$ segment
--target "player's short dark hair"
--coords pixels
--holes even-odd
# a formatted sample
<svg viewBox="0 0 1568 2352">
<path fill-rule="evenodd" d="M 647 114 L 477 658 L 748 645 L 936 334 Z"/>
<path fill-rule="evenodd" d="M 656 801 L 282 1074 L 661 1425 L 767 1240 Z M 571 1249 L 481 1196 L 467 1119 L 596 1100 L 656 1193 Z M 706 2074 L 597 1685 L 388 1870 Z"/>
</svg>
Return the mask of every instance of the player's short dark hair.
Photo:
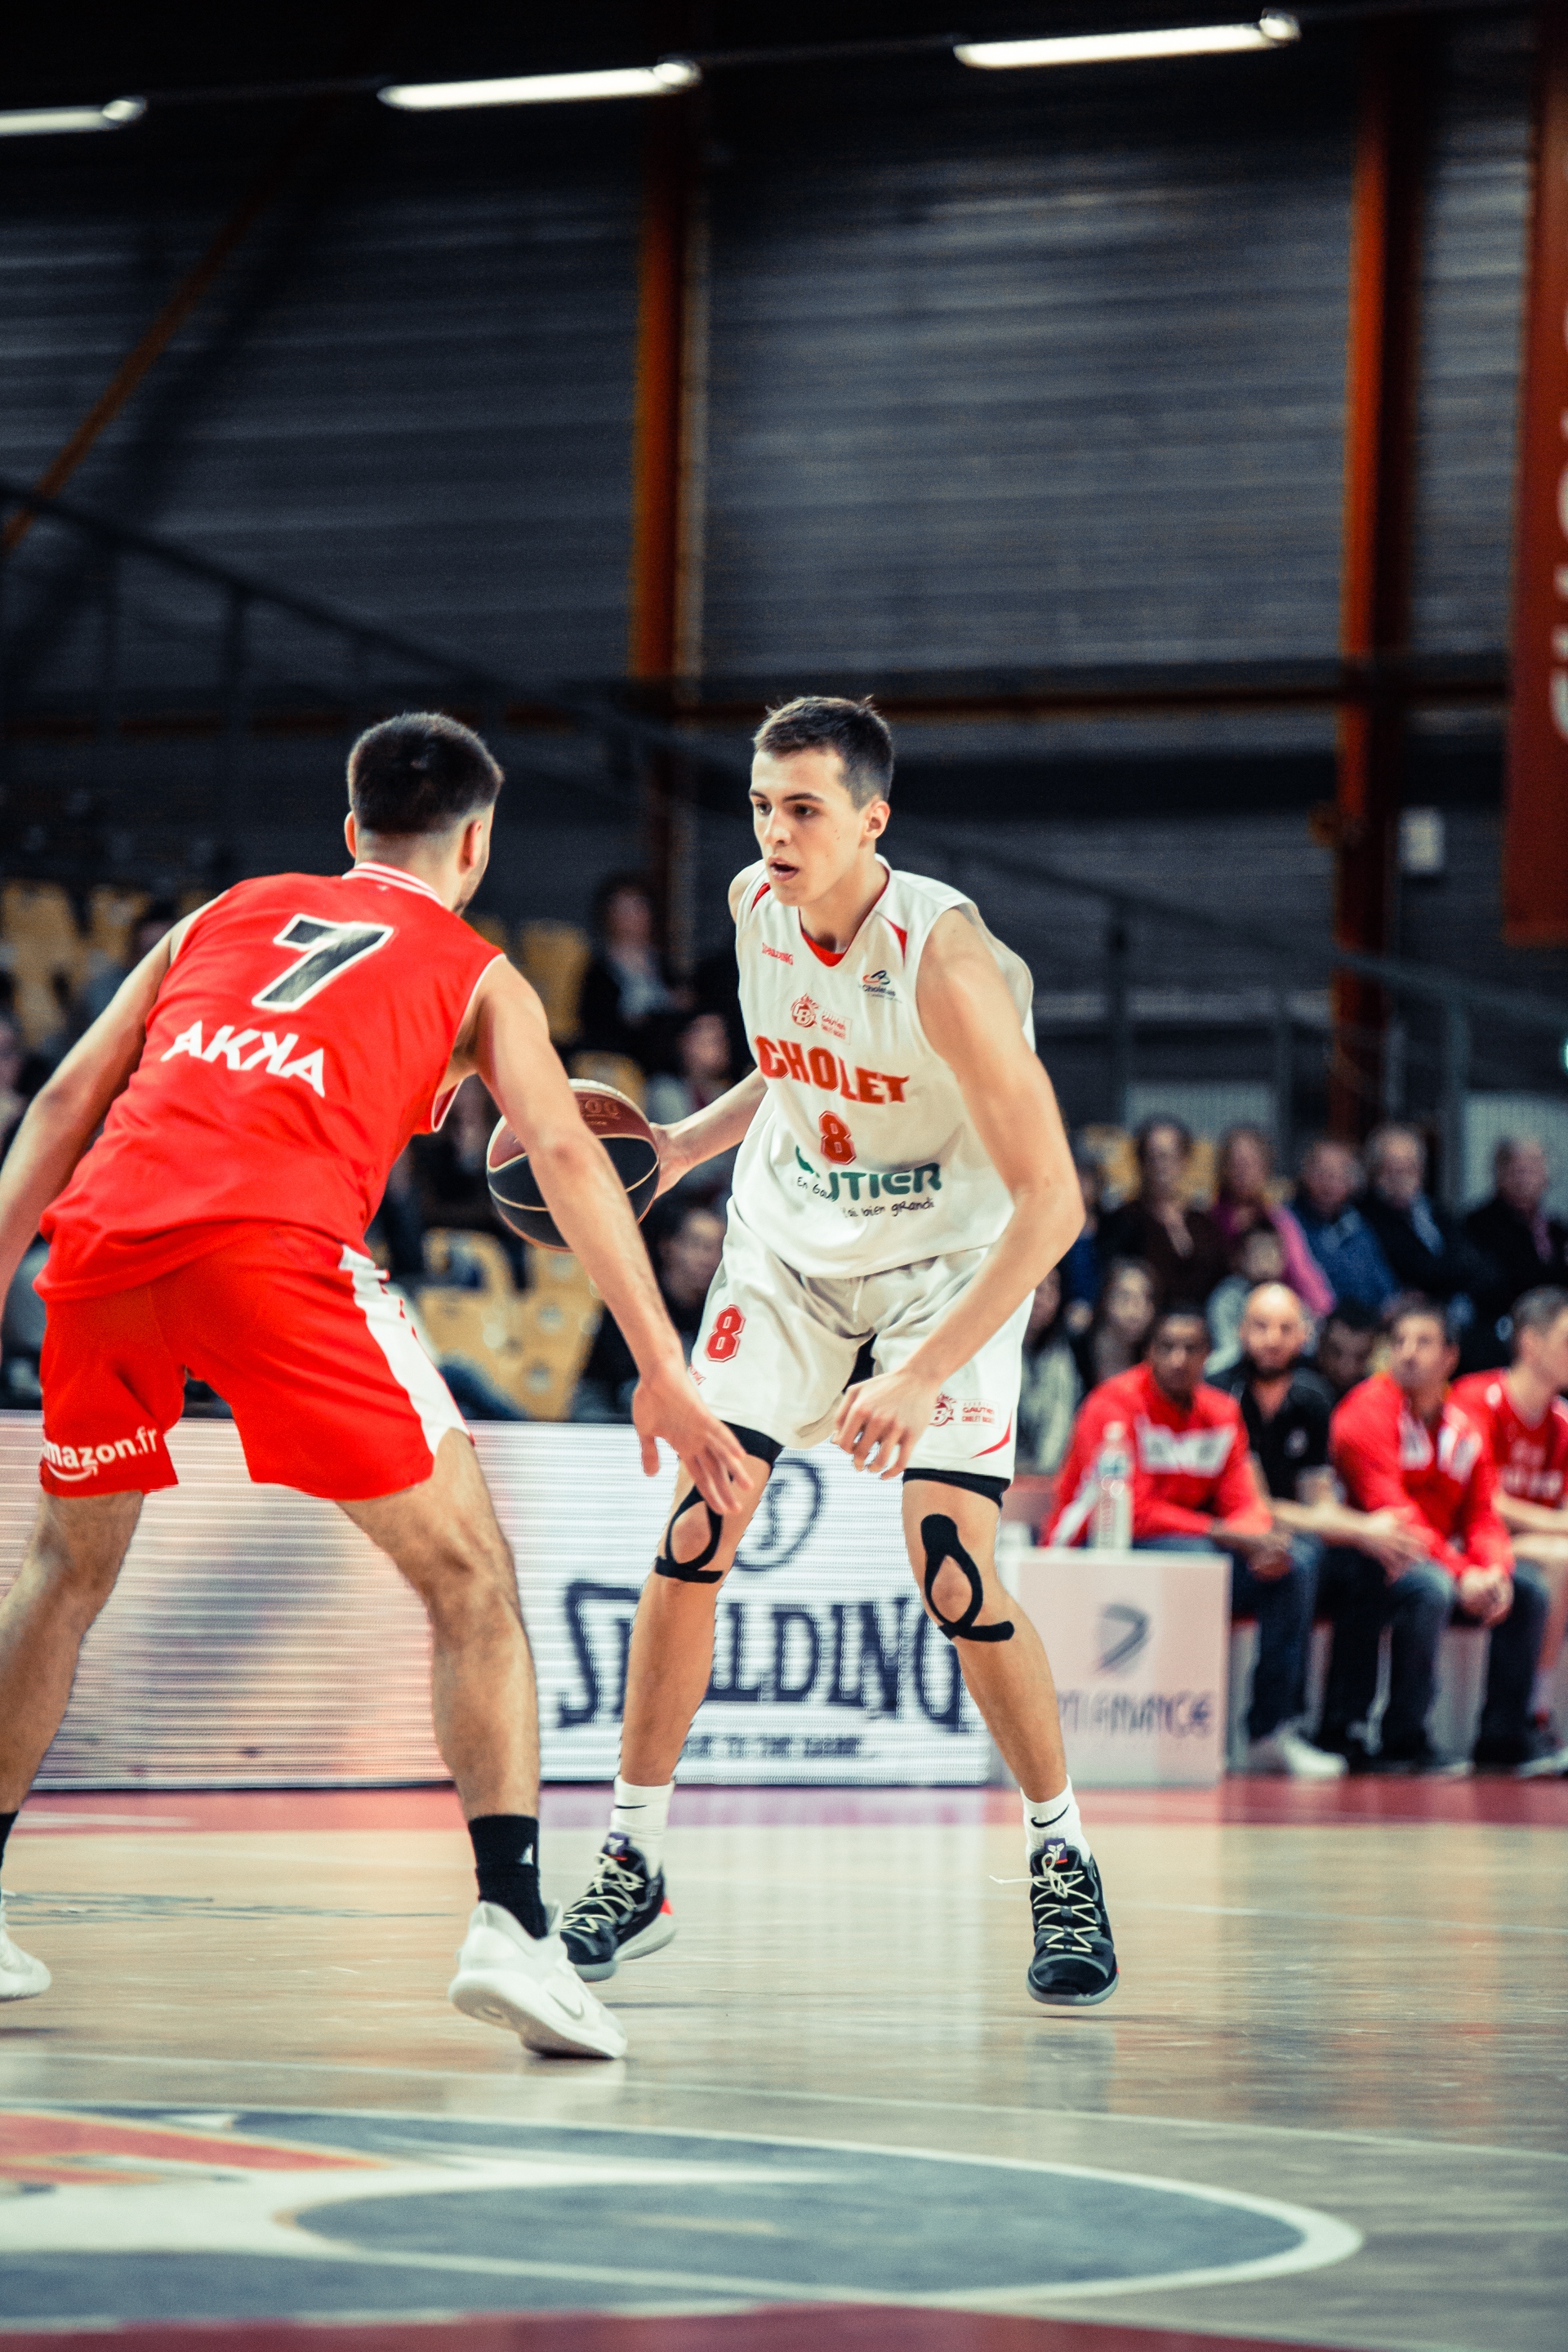
<svg viewBox="0 0 1568 2352">
<path fill-rule="evenodd" d="M 1425 1319 L 1436 1322 L 1442 1331 L 1447 1344 L 1456 1344 L 1458 1335 L 1452 1324 L 1449 1309 L 1441 1303 L 1422 1293 L 1412 1291 L 1398 1296 L 1386 1309 L 1384 1318 L 1384 1329 L 1391 1339 L 1394 1338 L 1403 1323 L 1410 1319 Z"/>
<path fill-rule="evenodd" d="M 868 699 L 860 701 L 837 697 L 801 696 L 770 711 L 752 740 L 755 751 L 780 759 L 812 750 L 836 751 L 841 759 L 845 786 L 857 808 L 889 796 L 894 769 L 894 751 L 889 729 Z"/>
<path fill-rule="evenodd" d="M 1207 1317 L 1202 1305 L 1191 1300 L 1177 1300 L 1167 1304 L 1158 1309 L 1151 1325 L 1146 1344 L 1150 1349 L 1163 1330 L 1173 1321 L 1194 1322 L 1207 1329 Z"/>
<path fill-rule="evenodd" d="M 348 771 L 349 803 L 359 826 L 374 835 L 395 838 L 441 833 L 494 805 L 503 780 L 502 771 L 479 735 L 444 713 L 405 713 L 380 722 L 361 735 L 350 753 Z"/>
<path fill-rule="evenodd" d="M 1541 1286 L 1523 1294 L 1514 1304 L 1510 1311 L 1516 1349 L 1520 1334 L 1527 1328 L 1544 1335 L 1568 1308 L 1568 1289 L 1552 1286 Z"/>
<path fill-rule="evenodd" d="M 1375 1333 L 1380 1328 L 1380 1318 L 1374 1309 L 1360 1299 L 1348 1296 L 1336 1299 L 1323 1318 L 1323 1328 L 1331 1323 L 1338 1323 L 1344 1329 L 1360 1334 Z"/>
</svg>

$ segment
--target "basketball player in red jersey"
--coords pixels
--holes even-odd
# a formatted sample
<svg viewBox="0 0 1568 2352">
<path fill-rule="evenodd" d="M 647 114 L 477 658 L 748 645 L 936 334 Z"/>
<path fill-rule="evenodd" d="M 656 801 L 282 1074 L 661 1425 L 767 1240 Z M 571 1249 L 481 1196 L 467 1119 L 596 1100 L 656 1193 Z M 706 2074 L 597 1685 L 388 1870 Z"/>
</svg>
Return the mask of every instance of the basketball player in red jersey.
<svg viewBox="0 0 1568 2352">
<path fill-rule="evenodd" d="M 458 1411 L 362 1239 L 395 1160 L 413 1134 L 438 1127 L 461 1081 L 478 1072 L 525 1146 L 559 1228 L 599 1286 L 643 1373 L 633 1412 L 651 1475 L 660 1436 L 675 1447 L 715 1510 L 732 1508 L 749 1465 L 691 1384 L 630 1211 L 607 1156 L 582 1121 L 535 993 L 501 954 L 458 918 L 485 871 L 500 771 L 478 736 L 441 715 L 391 719 L 363 735 L 349 759 L 348 874 L 244 881 L 181 923 L 150 953 L 34 1101 L 0 1174 L 0 1297 L 40 1224 L 48 1241 L 41 1510 L 20 1571 L 0 1608 L 0 1849 L 66 1709 L 82 1638 L 111 1591 L 147 1493 L 176 1483 L 164 1436 L 180 1417 L 187 1368 L 229 1402 L 252 1476 L 331 1499 L 392 1559 L 421 1597 L 432 1623 L 435 1731 L 470 1827 L 480 1893 L 449 1994 L 458 2007 L 544 2051 L 616 2058 L 626 2040 L 572 1970 L 539 1898 L 537 1697 L 512 1562 Z M 48 1971 L 8 1941 L 0 1913 L 0 2000 L 44 1991 Z"/>
</svg>

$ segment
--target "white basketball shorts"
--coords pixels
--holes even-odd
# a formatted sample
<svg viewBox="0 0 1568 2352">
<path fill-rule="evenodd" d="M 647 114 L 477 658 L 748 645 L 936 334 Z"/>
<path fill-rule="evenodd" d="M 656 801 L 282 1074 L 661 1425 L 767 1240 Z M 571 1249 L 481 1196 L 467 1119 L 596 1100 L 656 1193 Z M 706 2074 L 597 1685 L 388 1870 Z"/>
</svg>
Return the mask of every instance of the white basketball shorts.
<svg viewBox="0 0 1568 2352">
<path fill-rule="evenodd" d="M 974 1279 L 988 1253 L 983 1248 L 942 1255 L 858 1278 L 802 1276 L 767 1247 L 731 1204 L 722 1261 L 709 1295 L 690 1368 L 705 1402 L 720 1418 L 770 1436 L 783 1446 L 810 1447 L 825 1438 L 863 1341 L 871 1340 L 877 1372 L 890 1372 L 905 1363 Z M 947 1381 L 938 1400 L 931 1426 L 905 1466 L 954 1469 L 1008 1480 L 1014 1466 L 1022 1344 L 1030 1302 L 1027 1298 L 1009 1321 Z"/>
</svg>

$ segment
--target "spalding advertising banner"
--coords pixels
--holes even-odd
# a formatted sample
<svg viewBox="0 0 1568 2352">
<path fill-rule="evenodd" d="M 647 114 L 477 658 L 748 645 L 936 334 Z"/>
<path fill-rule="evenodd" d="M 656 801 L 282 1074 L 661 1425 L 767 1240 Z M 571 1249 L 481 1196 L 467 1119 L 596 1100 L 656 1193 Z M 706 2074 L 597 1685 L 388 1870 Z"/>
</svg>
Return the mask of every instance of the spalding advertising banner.
<svg viewBox="0 0 1568 2352">
<path fill-rule="evenodd" d="M 341 1785 L 444 1779 L 429 1722 L 427 1633 L 420 1607 L 382 1556 L 329 1504 L 249 1482 L 232 1424 L 188 1422 L 170 1440 L 181 1486 L 149 1499 L 117 1591 L 89 1639 L 71 1706 L 39 1780 L 42 1787 Z M 987 1778 L 991 1744 L 962 1686 L 955 1654 L 921 1609 L 900 1538 L 900 1487 L 856 1473 L 839 1454 L 825 1449 L 782 1458 L 720 1604 L 713 1680 L 680 1769 L 685 1781 L 978 1783 Z M 547 1780 L 605 1780 L 616 1768 L 631 1622 L 671 1494 L 670 1471 L 645 1479 L 634 1434 L 626 1428 L 489 1425 L 475 1431 L 478 1450 L 514 1554 L 539 1676 L 543 1770 Z M 16 1572 L 37 1504 L 37 1416 L 0 1413 L 0 1591 Z"/>
</svg>

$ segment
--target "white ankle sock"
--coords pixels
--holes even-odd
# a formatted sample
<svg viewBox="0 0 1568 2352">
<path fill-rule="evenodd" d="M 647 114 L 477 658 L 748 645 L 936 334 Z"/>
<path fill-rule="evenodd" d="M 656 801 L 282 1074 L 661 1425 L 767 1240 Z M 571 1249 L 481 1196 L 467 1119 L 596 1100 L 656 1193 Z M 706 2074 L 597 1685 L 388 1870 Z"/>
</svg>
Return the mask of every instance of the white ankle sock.
<svg viewBox="0 0 1568 2352">
<path fill-rule="evenodd" d="M 1092 1853 L 1085 1832 L 1069 1778 L 1059 1793 L 1040 1802 L 1022 1798 L 1027 1853 L 1031 1858 L 1053 1840 L 1064 1840 L 1087 1860 Z"/>
<path fill-rule="evenodd" d="M 659 1872 L 674 1782 L 652 1787 L 631 1783 L 616 1775 L 610 1832 L 622 1833 L 638 1849 L 653 1875 Z"/>
<path fill-rule="evenodd" d="M 1531 1712 L 1532 1717 L 1543 1717 L 1552 1713 L 1552 1704 L 1557 1675 L 1557 1663 L 1553 1662 L 1552 1668 L 1537 1670 L 1531 1693 Z"/>
</svg>

